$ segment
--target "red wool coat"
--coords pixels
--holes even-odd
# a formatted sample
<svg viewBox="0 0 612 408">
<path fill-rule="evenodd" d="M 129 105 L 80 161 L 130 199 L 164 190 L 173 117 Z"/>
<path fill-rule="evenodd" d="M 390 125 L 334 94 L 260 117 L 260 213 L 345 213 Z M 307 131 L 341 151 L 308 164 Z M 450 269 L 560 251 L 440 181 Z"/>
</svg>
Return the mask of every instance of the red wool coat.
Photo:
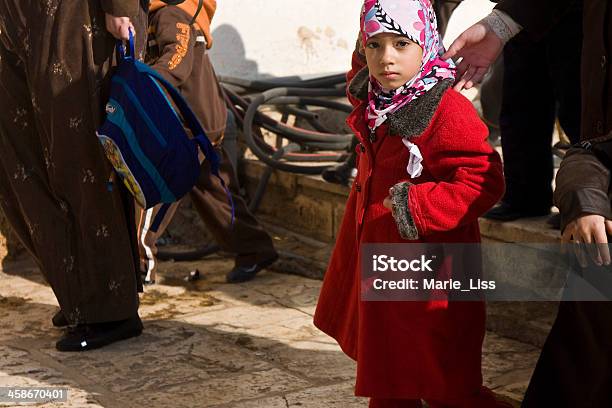
<svg viewBox="0 0 612 408">
<path fill-rule="evenodd" d="M 377 130 L 375 140 L 371 142 L 364 116 L 368 74 L 366 68 L 357 74 L 349 86 L 350 100 L 357 106 L 347 120 L 359 140 L 358 174 L 351 190 L 344 217 L 322 288 L 314 319 L 316 326 L 337 340 L 343 351 L 357 362 L 356 395 L 369 397 L 435 400 L 463 400 L 478 393 L 481 386 L 481 349 L 485 331 L 485 304 L 480 302 L 360 302 L 360 245 L 364 243 L 391 243 L 410 242 L 401 238 L 391 212 L 383 206 L 383 201 L 395 184 L 405 181 L 411 182 L 406 206 L 418 231 L 419 242 L 468 243 L 481 241 L 477 219 L 497 202 L 503 193 L 504 185 L 501 160 L 487 142 L 487 129 L 468 100 L 451 88 L 448 82 L 441 83 L 425 95 L 393 115 Z M 406 136 L 419 147 L 424 159 L 424 169 L 420 177 L 411 180 L 406 170 L 410 152 L 402 143 L 401 136 Z"/>
</svg>

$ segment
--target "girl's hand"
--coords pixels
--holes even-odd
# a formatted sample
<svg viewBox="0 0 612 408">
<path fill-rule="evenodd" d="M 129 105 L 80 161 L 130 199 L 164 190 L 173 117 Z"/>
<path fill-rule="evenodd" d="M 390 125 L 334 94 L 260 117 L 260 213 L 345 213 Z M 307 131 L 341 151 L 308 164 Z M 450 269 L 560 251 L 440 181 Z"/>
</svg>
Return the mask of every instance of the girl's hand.
<svg viewBox="0 0 612 408">
<path fill-rule="evenodd" d="M 612 235 L 612 220 L 606 220 L 603 216 L 591 214 L 581 216 L 567 225 L 562 235 L 562 244 L 574 243 L 574 250 L 579 263 L 583 267 L 588 267 L 587 257 L 587 253 L 595 264 L 599 266 L 604 265 L 610 265 L 611 259 L 608 243 L 607 234 Z"/>
<path fill-rule="evenodd" d="M 389 195 L 384 199 L 383 204 L 384 207 L 390 210 L 392 210 L 392 200 L 393 188 L 389 189 Z"/>
<path fill-rule="evenodd" d="M 129 40 L 129 33 L 131 28 L 133 34 L 135 32 L 134 27 L 131 22 L 129 17 L 116 17 L 107 13 L 106 14 L 105 19 L 106 23 L 106 27 L 107 31 L 111 34 L 117 39 L 127 41 Z"/>
</svg>

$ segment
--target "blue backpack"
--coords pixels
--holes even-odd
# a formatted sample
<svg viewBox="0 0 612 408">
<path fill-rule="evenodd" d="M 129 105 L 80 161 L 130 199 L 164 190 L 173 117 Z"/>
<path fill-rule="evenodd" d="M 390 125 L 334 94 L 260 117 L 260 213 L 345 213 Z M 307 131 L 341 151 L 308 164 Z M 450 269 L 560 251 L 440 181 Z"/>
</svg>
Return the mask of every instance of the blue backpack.
<svg viewBox="0 0 612 408">
<path fill-rule="evenodd" d="M 232 223 L 234 215 L 231 196 L 219 174 L 219 157 L 194 114 L 178 91 L 158 73 L 135 58 L 133 36 L 130 32 L 130 55 L 126 55 L 126 51 L 122 41 L 117 44 L 118 66 L 111 80 L 110 98 L 106 106 L 106 120 L 97 131 L 97 135 L 110 162 L 139 205 L 145 210 L 161 203 L 169 204 L 179 200 L 191 190 L 200 176 L 199 147 L 209 163 L 213 175 L 217 176 L 225 189 L 232 207 Z M 185 130 L 184 123 L 191 133 L 191 139 Z M 179 112 L 175 110 L 168 96 L 172 99 Z"/>
</svg>

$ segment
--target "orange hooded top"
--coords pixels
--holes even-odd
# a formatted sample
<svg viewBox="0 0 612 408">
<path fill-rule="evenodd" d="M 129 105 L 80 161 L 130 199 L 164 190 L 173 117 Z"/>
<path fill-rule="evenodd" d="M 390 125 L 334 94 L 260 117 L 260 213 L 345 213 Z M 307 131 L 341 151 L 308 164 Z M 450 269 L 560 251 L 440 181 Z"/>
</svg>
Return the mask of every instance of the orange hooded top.
<svg viewBox="0 0 612 408">
<path fill-rule="evenodd" d="M 207 48 L 211 48 L 213 40 L 210 28 L 211 22 L 216 10 L 216 0 L 204 0 L 203 7 L 196 19 L 196 23 L 203 32 L 207 43 Z M 197 11 L 199 1 L 197 0 L 185 0 L 183 3 L 176 5 L 192 17 Z M 153 12 L 167 5 L 167 4 L 160 0 L 152 0 L 150 4 L 150 12 Z"/>
</svg>

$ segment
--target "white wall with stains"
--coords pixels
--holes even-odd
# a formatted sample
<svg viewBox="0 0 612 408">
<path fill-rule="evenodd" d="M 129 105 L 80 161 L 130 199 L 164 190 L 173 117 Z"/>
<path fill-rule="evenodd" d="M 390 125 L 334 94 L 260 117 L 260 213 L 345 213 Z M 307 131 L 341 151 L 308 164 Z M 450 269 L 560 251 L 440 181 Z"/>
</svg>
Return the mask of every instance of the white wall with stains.
<svg viewBox="0 0 612 408">
<path fill-rule="evenodd" d="M 275 76 L 307 76 L 341 72 L 349 69 L 351 56 L 359 28 L 360 0 L 341 0 L 337 1 L 323 0 L 220 0 L 213 24 L 214 45 L 210 53 L 214 66 L 219 74 L 253 79 Z M 449 34 L 454 35 L 489 12 L 492 6 L 488 0 L 465 0 L 449 26 Z"/>
<path fill-rule="evenodd" d="M 216 69 L 219 74 L 251 78 L 315 74 L 345 71 L 350 67 L 350 57 L 358 34 L 360 2 L 353 0 L 336 1 L 324 0 L 220 0 L 218 4 L 217 12 L 213 21 L 213 29 L 214 43 L 210 55 Z"/>
</svg>

